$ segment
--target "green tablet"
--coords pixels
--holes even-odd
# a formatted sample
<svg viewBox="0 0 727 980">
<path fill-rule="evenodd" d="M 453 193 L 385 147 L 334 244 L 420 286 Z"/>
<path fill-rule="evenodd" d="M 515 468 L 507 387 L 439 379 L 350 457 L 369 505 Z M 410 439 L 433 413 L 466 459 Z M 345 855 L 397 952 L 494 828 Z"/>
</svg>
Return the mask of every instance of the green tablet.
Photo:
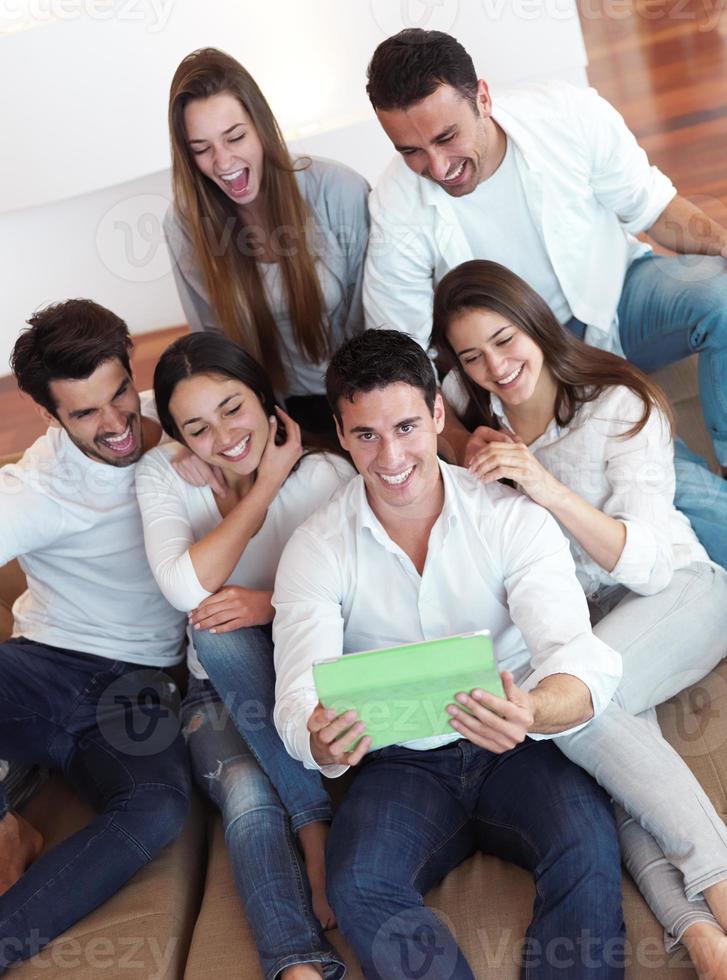
<svg viewBox="0 0 727 980">
<path fill-rule="evenodd" d="M 313 670 L 318 698 L 325 708 L 335 708 L 338 714 L 355 708 L 359 719 L 366 724 L 366 734 L 372 737 L 371 750 L 419 739 L 453 733 L 446 707 L 454 702 L 455 694 L 479 688 L 500 696 L 504 694 L 493 652 L 490 633 L 485 631 L 346 655 L 314 664 Z"/>
</svg>

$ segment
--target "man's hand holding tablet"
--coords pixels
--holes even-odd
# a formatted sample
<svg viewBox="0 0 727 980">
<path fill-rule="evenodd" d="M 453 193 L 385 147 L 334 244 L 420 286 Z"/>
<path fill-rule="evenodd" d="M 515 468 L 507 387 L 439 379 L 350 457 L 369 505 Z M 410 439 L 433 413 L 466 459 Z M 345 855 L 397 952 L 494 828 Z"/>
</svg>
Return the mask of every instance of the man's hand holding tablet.
<svg viewBox="0 0 727 980">
<path fill-rule="evenodd" d="M 531 695 L 517 687 L 510 672 L 505 671 L 500 674 L 504 691 L 504 698 L 480 689 L 473 689 L 469 694 L 461 692 L 456 695 L 457 705 L 449 705 L 447 710 L 451 716 L 450 725 L 473 744 L 498 754 L 510 750 L 523 741 L 534 723 L 534 705 Z"/>
<path fill-rule="evenodd" d="M 307 725 L 310 735 L 310 746 L 313 757 L 319 766 L 330 765 L 343 765 L 354 766 L 358 764 L 370 748 L 372 739 L 364 734 L 366 725 L 357 720 L 356 710 L 349 710 L 338 716 L 334 708 L 326 709 L 319 703 L 309 718 Z M 355 738 L 361 739 L 350 753 L 348 749 Z"/>
</svg>

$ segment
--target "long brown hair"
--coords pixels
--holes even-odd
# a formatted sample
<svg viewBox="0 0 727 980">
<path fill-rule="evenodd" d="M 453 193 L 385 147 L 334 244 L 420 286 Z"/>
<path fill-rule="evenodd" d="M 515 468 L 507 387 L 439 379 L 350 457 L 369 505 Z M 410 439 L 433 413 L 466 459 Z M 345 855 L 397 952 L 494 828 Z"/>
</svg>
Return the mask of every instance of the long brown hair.
<svg viewBox="0 0 727 980">
<path fill-rule="evenodd" d="M 542 351 L 544 362 L 558 385 L 553 415 L 559 427 L 568 426 L 581 404 L 595 400 L 608 386 L 623 385 L 632 390 L 643 402 L 643 413 L 640 419 L 622 435 L 629 438 L 642 430 L 654 406 L 663 413 L 673 431 L 673 417 L 667 398 L 661 389 L 636 367 L 616 355 L 585 344 L 560 324 L 542 297 L 515 273 L 493 261 L 473 260 L 464 263 L 449 272 L 439 283 L 434 295 L 433 326 L 430 343 L 437 351 L 437 362 L 443 373 L 456 369 L 470 400 L 462 422 L 470 429 L 483 424 L 496 428 L 500 427 L 490 405 L 489 392 L 474 382 L 468 375 L 447 338 L 447 328 L 454 317 L 467 310 L 487 310 L 501 315 L 531 338 Z"/>
<path fill-rule="evenodd" d="M 249 115 L 263 147 L 264 163 L 260 192 L 270 228 L 288 230 L 295 247 L 281 250 L 279 265 L 296 343 L 313 364 L 329 357 L 331 341 L 320 283 L 315 268 L 315 256 L 308 242 L 311 214 L 296 182 L 294 166 L 273 113 L 252 76 L 234 58 L 212 47 L 196 50 L 182 60 L 173 77 L 170 91 L 169 114 L 174 202 L 190 231 L 196 261 L 201 269 L 210 300 L 224 333 L 263 364 L 277 390 L 286 391 L 287 381 L 276 323 L 267 301 L 258 264 L 253 256 L 245 254 L 239 243 L 245 240 L 244 224 L 234 202 L 198 169 L 188 146 L 184 122 L 184 108 L 191 101 L 225 93 L 235 96 Z"/>
</svg>

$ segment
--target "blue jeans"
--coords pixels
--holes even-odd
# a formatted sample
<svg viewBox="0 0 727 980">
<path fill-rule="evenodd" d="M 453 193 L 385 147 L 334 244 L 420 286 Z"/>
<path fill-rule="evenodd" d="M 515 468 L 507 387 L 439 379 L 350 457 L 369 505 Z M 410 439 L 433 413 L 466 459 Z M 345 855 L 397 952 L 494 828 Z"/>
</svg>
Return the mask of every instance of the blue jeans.
<svg viewBox="0 0 727 980">
<path fill-rule="evenodd" d="M 343 962 L 327 941 L 312 911 L 308 882 L 291 829 L 290 819 L 278 795 L 240 735 L 231 723 L 224 705 L 210 683 L 192 678 L 182 711 L 183 727 L 190 754 L 194 778 L 201 790 L 221 812 L 234 877 L 256 944 L 266 980 L 273 980 L 286 967 L 301 963 L 319 963 L 326 978 L 341 978 L 346 971 Z"/>
<path fill-rule="evenodd" d="M 606 794 L 578 767 L 566 761 L 551 741 L 529 741 L 499 756 L 463 740 L 435 750 L 416 751 L 394 746 L 367 755 L 334 820 L 327 848 L 328 892 L 341 929 L 357 954 L 367 980 L 473 980 L 473 974 L 448 927 L 423 902 L 423 894 L 478 848 L 533 871 L 537 895 L 523 955 L 522 976 L 528 980 L 613 980 L 623 977 L 624 929 L 622 914 L 620 856 L 613 814 Z"/>
<path fill-rule="evenodd" d="M 0 973 L 13 962 L 28 958 L 106 900 L 180 832 L 188 812 L 190 789 L 188 760 L 176 712 L 176 687 L 160 669 L 146 668 L 19 639 L 0 644 L 0 756 L 26 763 L 40 763 L 61 771 L 75 790 L 95 807 L 99 814 L 84 828 L 40 856 L 14 886 L 0 897 Z M 9 808 L 0 782 L 0 819 Z"/>
<path fill-rule="evenodd" d="M 289 814 L 295 833 L 308 822 L 331 820 L 331 804 L 318 772 L 305 769 L 302 764 L 288 755 L 272 720 L 275 697 L 275 677 L 271 626 L 242 628 L 228 633 L 213 634 L 202 630 L 195 632 L 194 643 L 198 658 L 227 709 L 238 731 L 274 787 Z"/>
<path fill-rule="evenodd" d="M 713 442 L 716 457 L 722 466 L 727 466 L 727 261 L 707 256 L 657 256 L 651 253 L 634 261 L 627 271 L 618 310 L 621 343 L 627 359 L 647 373 L 698 352 L 700 395 L 705 420 Z M 727 482 L 711 472 L 705 460 L 691 451 L 680 438 L 675 439 L 675 463 L 676 481 L 675 506 L 687 516 L 697 536 L 713 560 L 727 568 Z M 585 325 L 574 317 L 565 326 L 583 340 Z"/>
<path fill-rule="evenodd" d="M 702 410 L 713 443 L 715 455 L 721 466 L 727 467 L 727 261 L 717 257 L 688 255 L 669 257 L 650 254 L 633 261 L 627 272 L 618 309 L 621 342 L 626 358 L 645 371 L 649 372 L 699 352 L 699 381 Z M 709 471 L 705 461 L 689 450 L 681 440 L 677 440 L 675 449 L 676 487 L 675 504 L 689 519 L 698 537 L 713 560 L 727 567 L 727 482 Z"/>
<path fill-rule="evenodd" d="M 626 358 L 647 373 L 699 352 L 699 375 L 700 395 L 705 421 L 713 442 L 716 457 L 720 464 L 727 467 L 727 261 L 723 258 L 697 255 L 657 256 L 652 253 L 635 260 L 627 271 L 618 308 L 621 342 Z"/>
</svg>

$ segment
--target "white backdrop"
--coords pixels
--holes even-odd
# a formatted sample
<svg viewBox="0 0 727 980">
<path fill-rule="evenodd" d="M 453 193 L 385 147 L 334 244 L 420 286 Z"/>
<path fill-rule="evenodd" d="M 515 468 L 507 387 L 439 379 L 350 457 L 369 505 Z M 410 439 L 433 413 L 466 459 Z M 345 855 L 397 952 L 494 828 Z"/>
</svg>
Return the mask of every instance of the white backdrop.
<svg viewBox="0 0 727 980">
<path fill-rule="evenodd" d="M 5 372 L 14 340 L 30 312 L 48 302 L 74 296 L 88 296 L 115 310 L 137 332 L 182 322 L 159 224 L 169 198 L 167 114 L 168 83 L 179 60 L 195 47 L 213 45 L 229 51 L 246 65 L 261 85 L 294 148 L 342 159 L 374 181 L 391 152 L 373 117 L 364 89 L 365 67 L 377 42 L 406 25 L 442 29 L 457 35 L 469 49 L 482 76 L 497 84 L 533 77 L 558 77 L 584 83 L 586 58 L 574 0 L 269 0 L 216 0 L 203 4 L 195 0 L 4 0 L 0 5 L 0 131 L 4 135 L 0 166 L 0 257 L 4 286 L 0 311 L 0 374 Z"/>
</svg>

